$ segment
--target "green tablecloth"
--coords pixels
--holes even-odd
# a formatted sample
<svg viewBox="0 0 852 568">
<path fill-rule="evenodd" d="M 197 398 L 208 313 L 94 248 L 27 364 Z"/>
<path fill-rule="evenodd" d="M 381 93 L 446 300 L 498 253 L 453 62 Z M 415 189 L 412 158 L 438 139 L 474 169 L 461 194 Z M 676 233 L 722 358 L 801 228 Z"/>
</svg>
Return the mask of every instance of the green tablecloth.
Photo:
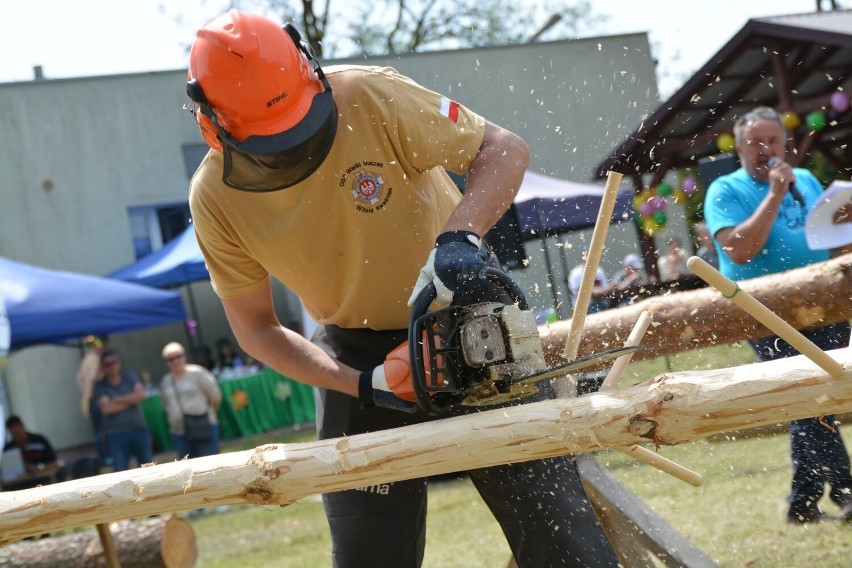
<svg viewBox="0 0 852 568">
<path fill-rule="evenodd" d="M 272 370 L 267 370 L 260 373 L 235 379 L 222 380 L 218 383 L 223 395 L 222 404 L 219 410 L 220 438 L 224 440 L 262 433 L 273 429 L 315 421 L 315 411 L 312 387 L 292 380 Z M 173 449 L 165 413 L 160 394 L 154 394 L 146 398 L 142 405 L 143 413 L 155 443 L 155 450 L 159 452 Z"/>
</svg>

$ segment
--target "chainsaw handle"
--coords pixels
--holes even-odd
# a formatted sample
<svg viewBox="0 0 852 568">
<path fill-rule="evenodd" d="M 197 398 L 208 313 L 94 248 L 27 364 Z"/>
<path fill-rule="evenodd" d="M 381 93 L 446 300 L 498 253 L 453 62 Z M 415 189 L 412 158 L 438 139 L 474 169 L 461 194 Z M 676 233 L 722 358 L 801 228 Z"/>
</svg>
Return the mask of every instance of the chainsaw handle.
<svg viewBox="0 0 852 568">
<path fill-rule="evenodd" d="M 528 310 L 529 306 L 525 296 L 519 285 L 504 272 L 499 269 L 491 267 L 487 267 L 482 270 L 486 280 L 501 287 L 512 298 L 513 302 L 518 303 L 520 310 Z M 428 312 L 428 308 L 438 295 L 434 283 L 430 282 L 421 290 L 412 306 L 412 310 L 410 319 L 410 323 L 414 322 L 420 317 Z"/>
<path fill-rule="evenodd" d="M 411 364 L 411 379 L 418 404 L 423 411 L 431 415 L 439 415 L 454 401 L 451 393 L 430 391 L 426 389 L 426 369 L 423 351 L 423 335 L 425 331 L 418 323 L 429 311 L 429 307 L 437 297 L 437 291 L 433 282 L 429 282 L 421 291 L 413 303 L 408 331 L 409 360 Z M 482 272 L 487 281 L 503 289 L 522 310 L 529 310 L 528 302 L 519 285 L 503 271 L 492 267 L 485 267 Z"/>
<path fill-rule="evenodd" d="M 437 291 L 433 282 L 429 282 L 419 293 L 413 305 L 408 330 L 408 343 L 411 379 L 413 389 L 417 399 L 418 406 L 429 415 L 439 415 L 442 409 L 432 401 L 430 393 L 425 390 L 426 373 L 423 354 L 422 333 L 417 321 L 428 312 L 430 304 L 437 298 Z"/>
</svg>

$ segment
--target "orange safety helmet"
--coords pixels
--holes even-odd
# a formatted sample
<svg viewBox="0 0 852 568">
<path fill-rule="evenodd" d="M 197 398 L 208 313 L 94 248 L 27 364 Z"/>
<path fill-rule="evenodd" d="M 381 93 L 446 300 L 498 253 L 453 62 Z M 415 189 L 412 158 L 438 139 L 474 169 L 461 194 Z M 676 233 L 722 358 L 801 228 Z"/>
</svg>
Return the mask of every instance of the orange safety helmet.
<svg viewBox="0 0 852 568">
<path fill-rule="evenodd" d="M 200 27 L 190 53 L 187 92 L 193 102 L 193 110 L 205 142 L 213 149 L 225 154 L 225 183 L 233 187 L 250 191 L 267 191 L 289 187 L 317 169 L 329 151 L 336 131 L 337 113 L 325 75 L 294 27 L 289 24 L 282 27 L 266 17 L 231 10 Z M 258 168 L 268 170 L 258 174 Z M 302 171 L 307 163 L 309 171 Z"/>
</svg>

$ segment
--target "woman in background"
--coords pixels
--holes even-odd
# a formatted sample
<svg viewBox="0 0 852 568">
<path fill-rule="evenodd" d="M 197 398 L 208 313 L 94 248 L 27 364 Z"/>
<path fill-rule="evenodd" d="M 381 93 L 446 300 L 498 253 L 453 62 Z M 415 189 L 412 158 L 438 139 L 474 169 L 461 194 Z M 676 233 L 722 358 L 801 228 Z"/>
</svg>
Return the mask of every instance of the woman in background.
<svg viewBox="0 0 852 568">
<path fill-rule="evenodd" d="M 180 343 L 172 342 L 163 347 L 162 355 L 169 371 L 163 378 L 160 384 L 161 395 L 169 426 L 171 436 L 179 459 L 187 456 L 191 458 L 219 454 L 219 431 L 217 415 L 222 396 L 215 378 L 211 372 L 199 365 L 187 363 L 185 348 Z M 191 441 L 186 438 L 184 426 L 184 414 L 199 415 L 206 413 L 211 424 L 210 440 L 202 441 Z"/>
</svg>

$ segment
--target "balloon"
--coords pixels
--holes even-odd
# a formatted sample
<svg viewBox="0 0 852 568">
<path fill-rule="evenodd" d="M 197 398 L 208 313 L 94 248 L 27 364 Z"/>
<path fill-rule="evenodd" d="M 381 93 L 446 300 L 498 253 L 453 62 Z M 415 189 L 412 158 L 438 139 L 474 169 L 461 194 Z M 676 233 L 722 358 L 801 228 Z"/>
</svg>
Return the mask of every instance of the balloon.
<svg viewBox="0 0 852 568">
<path fill-rule="evenodd" d="M 236 410 L 240 410 L 244 408 L 249 404 L 248 397 L 248 393 L 244 390 L 237 390 L 231 393 L 231 399 L 232 407 Z"/>
<path fill-rule="evenodd" d="M 691 195 L 697 191 L 697 179 L 693 176 L 688 176 L 683 179 L 681 184 L 681 188 L 686 195 Z"/>
<path fill-rule="evenodd" d="M 682 189 L 678 189 L 673 193 L 672 198 L 674 203 L 678 205 L 682 205 L 686 203 L 688 199 L 688 194 L 684 191 Z"/>
<path fill-rule="evenodd" d="M 815 111 L 808 114 L 805 119 L 807 126 L 814 131 L 820 131 L 825 127 L 826 123 L 826 118 L 823 112 Z"/>
<path fill-rule="evenodd" d="M 653 219 L 649 218 L 644 218 L 642 224 L 642 229 L 645 234 L 652 236 L 659 230 Z"/>
<path fill-rule="evenodd" d="M 794 112 L 786 111 L 781 114 L 782 121 L 785 127 L 789 130 L 795 130 L 801 123 L 799 116 Z"/>
<path fill-rule="evenodd" d="M 656 194 L 653 190 L 649 188 L 643 188 L 634 198 L 634 208 L 638 211 L 641 207 L 642 204 L 647 202 Z"/>
<path fill-rule="evenodd" d="M 653 206 L 650 202 L 646 202 L 641 205 L 639 210 L 641 215 L 646 218 L 651 216 L 655 210 Z"/>
<path fill-rule="evenodd" d="M 666 209 L 667 203 L 666 199 L 658 195 L 651 198 L 649 202 L 652 207 L 652 211 L 661 211 Z"/>
<path fill-rule="evenodd" d="M 726 153 L 734 150 L 735 146 L 735 140 L 732 135 L 727 133 L 723 133 L 718 136 L 716 142 L 717 146 L 719 150 Z"/>
<path fill-rule="evenodd" d="M 666 182 L 661 182 L 657 187 L 657 193 L 661 196 L 666 196 L 670 195 L 673 191 L 673 187 Z"/>
<path fill-rule="evenodd" d="M 832 108 L 839 113 L 844 113 L 849 107 L 850 101 L 848 95 L 841 91 L 837 91 L 833 93 L 830 100 Z"/>
<path fill-rule="evenodd" d="M 667 220 L 667 216 L 665 211 L 655 211 L 652 216 L 654 222 L 659 228 L 665 225 Z"/>
</svg>

